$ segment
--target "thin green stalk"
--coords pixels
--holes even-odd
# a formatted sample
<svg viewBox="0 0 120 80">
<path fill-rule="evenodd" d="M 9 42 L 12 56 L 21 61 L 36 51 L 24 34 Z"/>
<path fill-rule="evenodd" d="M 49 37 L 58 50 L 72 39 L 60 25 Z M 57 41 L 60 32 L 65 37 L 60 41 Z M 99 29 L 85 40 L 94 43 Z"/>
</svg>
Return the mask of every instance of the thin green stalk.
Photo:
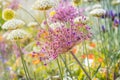
<svg viewBox="0 0 120 80">
<path fill-rule="evenodd" d="M 23 54 L 18 43 L 16 42 L 17 45 L 20 52 L 20 56 L 22 63 L 25 74 L 25 75 L 27 79 L 28 80 L 30 80 L 30 76 L 27 74 L 29 74 L 27 70 L 27 67 L 26 67 L 24 59 Z"/>
<path fill-rule="evenodd" d="M 61 80 L 63 80 L 63 77 L 61 69 L 58 58 L 57 61 L 58 67 L 60 72 Z"/>
<path fill-rule="evenodd" d="M 33 15 L 28 12 L 27 10 L 22 7 L 20 7 L 20 8 L 31 16 L 36 22 L 40 25 L 40 24 Z"/>
<path fill-rule="evenodd" d="M 72 74 L 67 65 L 65 61 L 61 55 L 60 56 L 66 68 L 69 73 L 71 78 L 73 79 Z"/>
<path fill-rule="evenodd" d="M 90 76 L 89 75 L 80 62 L 74 54 L 75 53 L 70 52 L 73 57 L 77 62 L 81 68 L 88 78 L 90 80 L 92 80 Z"/>
<path fill-rule="evenodd" d="M 88 55 L 86 47 L 86 42 L 84 40 L 84 47 L 86 56 L 87 54 L 87 58 L 88 66 L 89 74 L 91 74 L 89 61 L 88 59 Z"/>
</svg>

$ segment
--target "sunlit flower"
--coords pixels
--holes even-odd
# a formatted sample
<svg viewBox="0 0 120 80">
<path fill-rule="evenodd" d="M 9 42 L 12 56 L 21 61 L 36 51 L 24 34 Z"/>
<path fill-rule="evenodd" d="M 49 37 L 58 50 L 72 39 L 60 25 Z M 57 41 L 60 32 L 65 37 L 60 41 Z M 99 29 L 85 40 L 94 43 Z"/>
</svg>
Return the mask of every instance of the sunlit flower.
<svg viewBox="0 0 120 80">
<path fill-rule="evenodd" d="M 98 9 L 102 8 L 101 4 L 96 4 L 91 8 L 94 9 Z"/>
<path fill-rule="evenodd" d="M 120 0 L 113 0 L 112 3 L 113 5 L 117 5 L 120 4 Z"/>
<path fill-rule="evenodd" d="M 3 39 L 2 35 L 1 34 L 0 37 L 0 43 Z"/>
<path fill-rule="evenodd" d="M 13 20 L 9 20 L 2 25 L 2 29 L 8 29 L 6 30 L 16 29 L 21 27 L 24 26 L 25 23 L 21 20 L 17 19 L 11 19 Z"/>
<path fill-rule="evenodd" d="M 89 30 L 87 30 L 86 26 L 80 27 L 77 26 L 76 28 L 75 26 L 70 28 L 63 27 L 59 27 L 53 30 L 54 29 L 49 29 L 47 33 L 48 34 L 45 38 L 44 36 L 44 41 L 41 40 L 40 43 L 41 46 L 39 54 L 40 53 L 46 54 L 45 55 L 45 57 L 40 57 L 41 61 L 45 62 L 45 64 L 48 60 L 48 62 L 57 58 L 59 54 L 65 53 L 72 49 L 74 46 L 85 40 L 89 39 L 91 34 L 90 35 Z M 42 38 L 42 34 L 45 32 L 43 30 L 42 32 L 40 31 L 39 37 Z M 82 31 L 78 28 L 83 28 L 85 32 Z M 75 50 L 74 52 L 76 52 Z"/>
<path fill-rule="evenodd" d="M 65 6 L 67 5 L 59 5 L 55 11 L 56 13 L 52 18 L 51 16 L 51 20 L 57 22 L 55 21 L 65 22 L 73 20 L 77 15 L 78 17 L 78 10 L 74 7 L 70 5 Z"/>
<path fill-rule="evenodd" d="M 47 10 L 53 7 L 54 6 L 54 2 L 51 0 L 38 0 L 34 3 L 33 8 L 33 9 L 40 10 Z"/>
<path fill-rule="evenodd" d="M 96 43 L 92 42 L 90 43 L 90 47 L 95 48 L 96 47 Z"/>
<path fill-rule="evenodd" d="M 53 17 L 56 13 L 56 11 L 51 11 L 50 13 L 50 17 Z"/>
<path fill-rule="evenodd" d="M 17 30 L 12 30 L 9 34 L 8 33 L 7 40 L 17 40 L 24 39 L 29 37 L 29 34 L 25 31 L 21 29 L 15 29 Z"/>
<path fill-rule="evenodd" d="M 4 9 L 2 13 L 2 18 L 5 20 L 9 20 L 14 18 L 15 16 L 15 12 L 11 9 L 7 9 L 9 8 L 5 9 Z"/>
<path fill-rule="evenodd" d="M 95 9 L 91 11 L 90 10 L 90 15 L 97 17 L 99 17 L 103 16 L 106 12 L 105 10 L 100 8 L 101 9 L 97 8 L 99 9 Z"/>
</svg>

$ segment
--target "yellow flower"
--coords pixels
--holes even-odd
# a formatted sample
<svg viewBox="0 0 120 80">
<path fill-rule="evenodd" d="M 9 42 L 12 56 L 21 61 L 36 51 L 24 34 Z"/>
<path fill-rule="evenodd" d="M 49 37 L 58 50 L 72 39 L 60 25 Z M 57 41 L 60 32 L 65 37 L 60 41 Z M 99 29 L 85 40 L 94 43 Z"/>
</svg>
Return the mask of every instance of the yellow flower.
<svg viewBox="0 0 120 80">
<path fill-rule="evenodd" d="M 50 14 L 51 18 L 52 17 L 57 13 L 55 11 L 51 11 Z"/>
<path fill-rule="evenodd" d="M 14 10 L 6 8 L 7 9 L 3 10 L 2 14 L 2 18 L 5 20 L 9 20 L 14 18 L 15 17 L 15 13 Z"/>
</svg>

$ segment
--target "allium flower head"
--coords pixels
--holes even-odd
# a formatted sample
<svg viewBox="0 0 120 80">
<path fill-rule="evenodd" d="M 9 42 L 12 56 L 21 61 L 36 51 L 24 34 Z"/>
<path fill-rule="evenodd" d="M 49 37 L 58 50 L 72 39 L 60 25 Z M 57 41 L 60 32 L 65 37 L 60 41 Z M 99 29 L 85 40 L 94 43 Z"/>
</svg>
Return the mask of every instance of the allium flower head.
<svg viewBox="0 0 120 80">
<path fill-rule="evenodd" d="M 77 15 L 78 17 L 78 10 L 74 7 L 70 5 L 65 6 L 63 5 L 59 5 L 59 7 L 55 10 L 56 14 L 51 18 L 53 22 L 54 21 L 57 22 L 55 21 L 65 22 L 73 20 Z"/>
<path fill-rule="evenodd" d="M 2 13 L 2 18 L 5 20 L 9 20 L 14 18 L 15 17 L 15 13 L 12 9 L 6 8 L 8 9 L 4 9 Z"/>
<path fill-rule="evenodd" d="M 12 40 L 10 41 L 14 40 L 18 40 L 28 38 L 29 34 L 25 31 L 21 29 L 15 29 L 17 30 L 12 30 L 9 34 L 8 33 L 7 40 Z"/>
<path fill-rule="evenodd" d="M 33 9 L 40 10 L 47 10 L 53 7 L 54 6 L 54 2 L 51 0 L 38 0 L 34 3 L 33 8 Z"/>
<path fill-rule="evenodd" d="M 20 27 L 24 26 L 25 23 L 21 20 L 17 19 L 11 19 L 13 20 L 9 20 L 2 25 L 2 29 L 4 29 L 11 30 L 16 29 Z"/>
<path fill-rule="evenodd" d="M 89 27 L 88 26 L 80 27 L 81 26 L 79 26 L 69 28 L 63 27 L 59 27 L 55 29 L 54 30 L 50 28 L 47 32 L 47 35 L 43 38 L 45 39 L 40 39 L 40 46 L 41 46 L 39 54 L 45 54 L 45 56 L 44 57 L 40 57 L 40 60 L 44 62 L 44 63 L 48 63 L 46 62 L 49 61 L 56 59 L 59 54 L 62 54 L 67 52 L 73 48 L 74 46 L 87 39 L 90 38 L 91 35 L 89 31 Z M 43 34 L 46 34 L 46 31 L 45 30 L 41 30 L 39 34 L 39 37 L 42 38 Z"/>
</svg>

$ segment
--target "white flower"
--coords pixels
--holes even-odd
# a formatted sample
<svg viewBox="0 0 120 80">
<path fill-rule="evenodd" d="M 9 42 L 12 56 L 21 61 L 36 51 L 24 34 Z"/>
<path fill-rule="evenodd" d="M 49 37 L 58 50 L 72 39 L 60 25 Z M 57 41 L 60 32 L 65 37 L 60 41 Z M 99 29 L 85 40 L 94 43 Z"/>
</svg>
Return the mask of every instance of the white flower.
<svg viewBox="0 0 120 80">
<path fill-rule="evenodd" d="M 97 17 L 100 17 L 106 13 L 107 12 L 103 9 L 95 9 L 91 11 L 90 10 L 90 15 Z"/>
<path fill-rule="evenodd" d="M 54 4 L 53 0 L 38 0 L 34 3 L 33 8 L 33 9 L 40 10 L 47 10 L 53 7 L 54 5 Z"/>
<path fill-rule="evenodd" d="M 93 59 L 89 59 L 85 58 L 84 62 L 85 66 L 91 66 L 94 60 Z"/>
<path fill-rule="evenodd" d="M 12 30 L 9 34 L 8 33 L 7 40 L 17 40 L 21 39 L 28 38 L 29 34 L 25 31 L 21 29 L 15 29 L 17 30 Z"/>
<path fill-rule="evenodd" d="M 38 26 L 38 23 L 36 22 L 30 22 L 28 25 L 28 27 L 34 27 Z"/>
<path fill-rule="evenodd" d="M 9 20 L 2 25 L 2 29 L 4 29 L 11 30 L 19 28 L 25 25 L 25 24 L 22 20 L 16 19 L 11 19 L 13 20 Z"/>
<path fill-rule="evenodd" d="M 112 3 L 113 5 L 117 5 L 120 4 L 120 0 L 113 0 Z"/>
<path fill-rule="evenodd" d="M 89 21 L 89 18 L 85 16 L 81 16 L 74 19 L 75 24 L 76 23 L 80 23 L 85 24 Z"/>
<path fill-rule="evenodd" d="M 96 4 L 91 8 L 94 9 L 102 8 L 101 4 Z"/>
<path fill-rule="evenodd" d="M 53 29 L 56 29 L 57 27 L 61 27 L 63 24 L 59 22 L 56 22 L 49 25 L 49 27 Z"/>
</svg>

